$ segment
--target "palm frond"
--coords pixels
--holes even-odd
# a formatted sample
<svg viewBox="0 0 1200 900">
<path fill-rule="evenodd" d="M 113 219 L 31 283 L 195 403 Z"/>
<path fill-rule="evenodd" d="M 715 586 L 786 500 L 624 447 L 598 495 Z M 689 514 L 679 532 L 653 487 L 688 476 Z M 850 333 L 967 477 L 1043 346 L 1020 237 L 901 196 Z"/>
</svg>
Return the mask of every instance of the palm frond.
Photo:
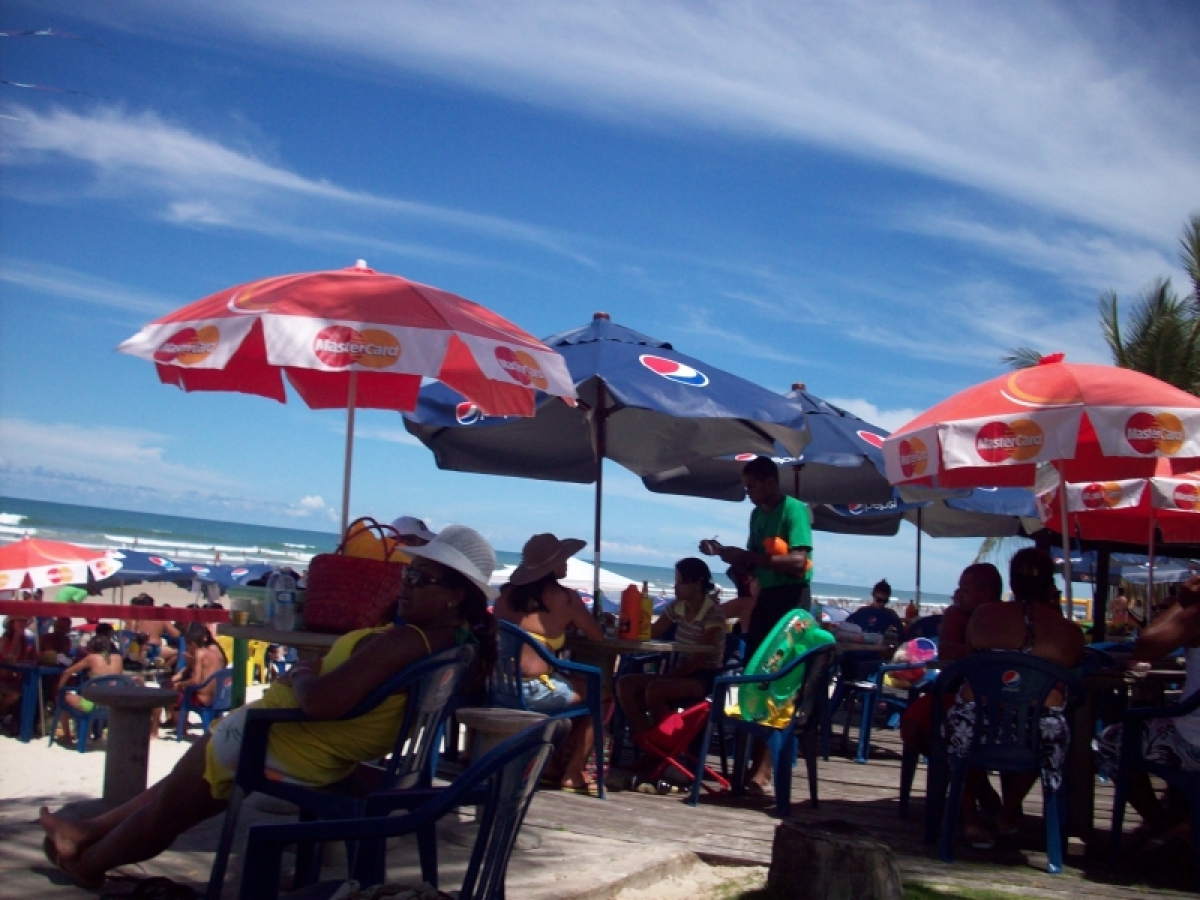
<svg viewBox="0 0 1200 900">
<path fill-rule="evenodd" d="M 1042 353 L 1032 348 L 1026 347 L 1010 348 L 999 361 L 1013 369 L 1029 368 L 1038 365 L 1042 357 Z"/>
</svg>

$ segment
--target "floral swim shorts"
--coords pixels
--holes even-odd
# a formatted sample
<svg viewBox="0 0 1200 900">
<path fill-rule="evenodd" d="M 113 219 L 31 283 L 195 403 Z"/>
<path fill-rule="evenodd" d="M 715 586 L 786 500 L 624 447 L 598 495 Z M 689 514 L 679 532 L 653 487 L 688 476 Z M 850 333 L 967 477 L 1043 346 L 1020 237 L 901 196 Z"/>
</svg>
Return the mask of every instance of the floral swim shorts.
<svg viewBox="0 0 1200 900">
<path fill-rule="evenodd" d="M 1044 785 L 1054 792 L 1062 785 L 1063 770 L 1070 742 L 1070 730 L 1062 707 L 1048 707 L 1043 710 L 1040 721 L 1041 777 Z M 947 752 L 954 756 L 965 757 L 970 750 L 975 726 L 975 703 L 959 698 L 947 713 L 944 725 L 944 733 L 947 743 Z"/>
</svg>

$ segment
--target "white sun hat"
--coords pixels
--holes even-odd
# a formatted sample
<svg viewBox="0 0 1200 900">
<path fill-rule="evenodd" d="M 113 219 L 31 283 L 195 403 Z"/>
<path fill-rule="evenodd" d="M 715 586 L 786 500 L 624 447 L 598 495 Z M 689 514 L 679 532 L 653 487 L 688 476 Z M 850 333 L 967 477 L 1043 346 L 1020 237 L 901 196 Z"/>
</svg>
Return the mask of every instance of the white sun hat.
<svg viewBox="0 0 1200 900">
<path fill-rule="evenodd" d="M 496 555 L 490 543 L 478 531 L 462 525 L 452 525 L 445 528 L 424 546 L 403 548 L 408 556 L 426 558 L 459 572 L 477 586 L 489 600 L 495 599 L 500 592 L 488 583 L 496 567 Z"/>
</svg>

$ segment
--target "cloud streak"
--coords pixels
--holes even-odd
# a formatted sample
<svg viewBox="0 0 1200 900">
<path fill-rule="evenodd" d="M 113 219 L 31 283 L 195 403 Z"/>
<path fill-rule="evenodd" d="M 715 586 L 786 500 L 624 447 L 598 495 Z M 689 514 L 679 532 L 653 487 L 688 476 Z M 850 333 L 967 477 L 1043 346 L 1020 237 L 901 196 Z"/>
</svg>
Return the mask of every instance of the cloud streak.
<svg viewBox="0 0 1200 900">
<path fill-rule="evenodd" d="M 1182 205 L 1200 195 L 1200 123 L 1193 114 L 1200 70 L 1188 48 L 1197 36 L 1195 19 L 1135 20 L 1117 5 L 1081 10 L 1066 3 L 1022 7 L 977 3 L 952 6 L 921 0 L 885 4 L 854 0 L 836 4 L 636 2 L 629 0 L 587 5 L 533 2 L 514 7 L 471 2 L 407 3 L 362 0 L 354 16 L 317 2 L 294 2 L 284 10 L 262 0 L 218 0 L 200 7 L 158 8 L 177 31 L 207 31 L 225 41 L 270 44 L 290 55 L 327 55 L 363 68 L 416 70 L 492 93 L 655 129 L 678 124 L 805 143 L 930 176 L 1084 223 L 1162 243 L 1189 211 Z"/>
</svg>

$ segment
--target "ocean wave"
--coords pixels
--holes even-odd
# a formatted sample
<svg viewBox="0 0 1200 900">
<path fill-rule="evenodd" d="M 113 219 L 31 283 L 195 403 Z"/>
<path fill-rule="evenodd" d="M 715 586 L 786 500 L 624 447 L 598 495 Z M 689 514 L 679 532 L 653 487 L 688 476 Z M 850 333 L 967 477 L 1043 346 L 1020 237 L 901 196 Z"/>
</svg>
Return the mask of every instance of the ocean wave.
<svg viewBox="0 0 1200 900">
<path fill-rule="evenodd" d="M 5 523 L 0 525 L 0 533 L 19 535 L 30 535 L 37 534 L 37 528 L 18 527 Z M 15 519 L 21 519 L 25 517 L 16 516 Z M 0 518 L 0 522 L 2 522 L 3 518 Z"/>
</svg>

